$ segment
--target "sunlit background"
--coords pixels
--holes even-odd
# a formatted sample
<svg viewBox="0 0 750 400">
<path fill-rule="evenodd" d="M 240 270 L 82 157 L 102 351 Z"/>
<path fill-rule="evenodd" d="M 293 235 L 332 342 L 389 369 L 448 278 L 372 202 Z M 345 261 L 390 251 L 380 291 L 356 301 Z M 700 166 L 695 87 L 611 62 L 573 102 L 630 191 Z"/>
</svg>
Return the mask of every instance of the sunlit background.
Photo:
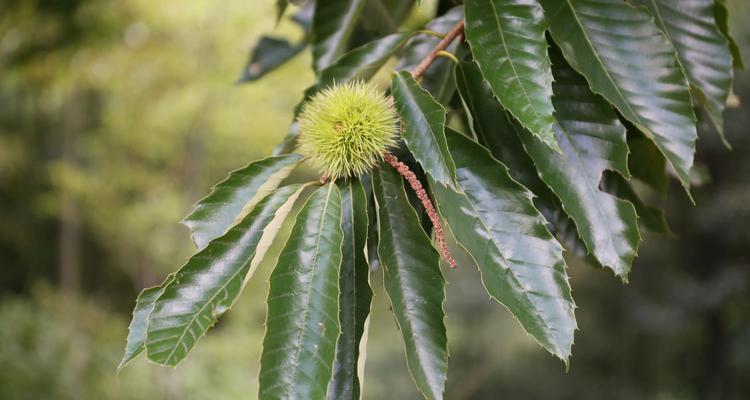
<svg viewBox="0 0 750 400">
<path fill-rule="evenodd" d="M 174 1 L 128 0 L 1 0 L 0 5 L 0 399 L 255 399 L 269 267 L 262 268 L 235 306 L 177 369 L 161 368 L 140 358 L 116 377 L 115 370 L 124 346 L 130 312 L 137 293 L 180 266 L 193 249 L 186 229 L 176 222 L 227 172 L 268 154 L 287 131 L 293 108 L 313 78 L 307 52 L 255 84 L 235 85 L 254 41 L 265 31 L 296 38 L 302 34 L 292 22 L 275 23 L 273 0 Z M 735 91 L 742 103 L 727 112 L 727 135 L 735 150 L 726 150 L 708 124 L 702 123 L 697 160 L 709 170 L 711 179 L 695 190 L 695 207 L 674 184 L 668 199 L 650 199 L 666 205 L 675 239 L 646 234 L 628 286 L 622 284 L 610 272 L 593 269 L 571 257 L 570 263 L 579 327 L 569 370 L 526 336 L 508 312 L 485 295 L 476 273 L 468 268 L 445 272 L 448 283 L 447 326 L 451 353 L 447 399 L 749 399 L 750 395 L 750 108 L 750 73 L 737 71 Z M 399 334 L 383 295 L 380 273 L 372 274 L 375 296 L 364 387 L 368 399 L 419 399 L 408 377 Z M 750 58 L 750 4 L 745 0 L 728 1 L 731 28 L 745 54 Z M 416 9 L 410 23 L 424 22 L 427 12 Z M 304 179 L 304 171 L 291 179 Z"/>
</svg>

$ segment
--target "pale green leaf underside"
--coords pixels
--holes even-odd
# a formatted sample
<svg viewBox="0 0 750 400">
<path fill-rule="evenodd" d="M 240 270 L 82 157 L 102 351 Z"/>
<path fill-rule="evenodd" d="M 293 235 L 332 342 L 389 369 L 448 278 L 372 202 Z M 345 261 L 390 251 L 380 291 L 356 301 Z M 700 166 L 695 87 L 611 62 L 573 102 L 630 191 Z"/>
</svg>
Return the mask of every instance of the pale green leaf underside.
<svg viewBox="0 0 750 400">
<path fill-rule="evenodd" d="M 455 187 L 455 167 L 449 153 L 445 137 L 444 127 L 446 120 L 446 113 L 444 108 L 405 71 L 401 71 L 393 77 L 392 88 L 395 104 L 403 125 L 402 136 L 407 146 L 428 175 L 440 183 L 451 187 Z"/>
<path fill-rule="evenodd" d="M 191 235 L 198 249 L 202 251 L 211 240 L 221 236 L 263 198 L 276 188 L 285 179 L 303 158 L 297 154 L 287 154 L 279 156 L 274 156 L 253 162 L 245 167 L 231 172 L 227 178 L 212 188 L 210 193 L 196 204 L 190 214 L 181 222 L 191 230 Z"/>
<path fill-rule="evenodd" d="M 551 64 L 547 52 L 548 45 L 545 37 L 546 25 L 543 11 L 537 0 L 468 0 L 465 5 L 466 21 L 466 37 L 471 47 L 474 58 L 497 98 L 509 112 L 513 115 L 531 132 L 551 148 L 559 151 L 553 131 L 552 78 Z"/>
<path fill-rule="evenodd" d="M 275 268 L 270 278 L 270 289 L 268 297 L 268 310 L 259 379 L 259 399 L 325 399 L 328 385 L 331 378 L 337 337 L 339 332 L 338 310 L 339 306 L 339 269 L 342 259 L 342 245 L 344 236 L 341 225 L 342 213 L 342 197 L 336 184 L 328 184 L 312 194 L 298 215 L 287 242 L 282 250 Z"/>
<path fill-rule="evenodd" d="M 301 190 L 300 185 L 290 185 L 277 190 L 265 198 L 237 225 L 232 228 L 223 236 L 210 242 L 206 248 L 196 254 L 181 268 L 156 301 L 148 320 L 146 346 L 148 358 L 156 363 L 173 366 L 186 357 L 197 342 L 217 320 L 237 299 L 243 287 L 259 243 L 265 235 L 275 236 L 281 224 L 270 225 L 278 213 L 289 213 L 288 203 L 295 201 Z"/>
<path fill-rule="evenodd" d="M 675 170 L 683 186 L 689 191 L 689 173 L 692 166 L 695 149 L 696 132 L 695 119 L 688 83 L 673 46 L 645 10 L 630 5 L 622 0 L 541 0 L 552 36 L 573 68 L 584 75 L 593 91 L 603 96 L 617 108 L 623 116 L 634 124 L 655 142 Z"/>
<path fill-rule="evenodd" d="M 708 110 L 710 118 L 716 126 L 723 141 L 728 145 L 724 136 L 723 115 L 725 104 L 730 92 L 733 76 L 733 62 L 728 41 L 718 28 L 714 14 L 714 0 L 631 0 L 636 4 L 646 6 L 674 46 L 692 87 L 696 89 L 700 100 Z"/>
<path fill-rule="evenodd" d="M 505 166 L 493 158 L 485 148 L 458 133 L 448 130 L 447 137 L 456 166 L 460 193 L 436 184 L 431 185 L 439 209 L 457 240 L 471 255 L 479 267 L 484 284 L 491 297 L 505 305 L 518 320 L 527 332 L 549 351 L 566 362 L 570 355 L 576 323 L 574 313 L 575 305 L 572 298 L 562 248 L 546 228 L 546 221 L 532 203 L 533 194 L 511 178 Z"/>
<path fill-rule="evenodd" d="M 384 276 L 384 285 L 403 338 L 406 353 L 407 365 L 419 391 L 428 399 L 442 399 L 447 372 L 447 342 L 444 321 L 444 279 L 439 268 L 439 256 L 421 227 L 417 215 L 409 203 L 401 177 L 388 165 L 373 171 L 373 189 L 377 205 L 379 232 L 378 253 Z"/>
</svg>

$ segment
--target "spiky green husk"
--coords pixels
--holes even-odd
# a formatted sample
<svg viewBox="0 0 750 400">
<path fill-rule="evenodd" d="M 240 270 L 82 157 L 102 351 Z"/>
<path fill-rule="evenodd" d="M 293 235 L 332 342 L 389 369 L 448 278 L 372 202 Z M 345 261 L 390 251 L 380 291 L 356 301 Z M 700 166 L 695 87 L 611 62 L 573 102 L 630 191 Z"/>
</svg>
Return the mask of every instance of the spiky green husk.
<svg viewBox="0 0 750 400">
<path fill-rule="evenodd" d="M 397 125 L 397 117 L 391 101 L 376 86 L 360 81 L 356 81 L 327 87 L 305 104 L 298 120 L 300 131 L 298 146 L 298 152 L 307 157 L 312 166 L 331 179 L 363 175 L 383 158 L 383 154 L 394 144 Z"/>
</svg>

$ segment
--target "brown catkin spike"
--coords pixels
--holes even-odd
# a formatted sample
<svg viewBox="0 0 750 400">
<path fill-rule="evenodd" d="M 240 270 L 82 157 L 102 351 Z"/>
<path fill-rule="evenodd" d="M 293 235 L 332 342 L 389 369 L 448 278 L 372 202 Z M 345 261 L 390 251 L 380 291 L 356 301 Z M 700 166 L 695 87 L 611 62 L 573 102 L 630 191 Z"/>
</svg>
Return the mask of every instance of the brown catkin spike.
<svg viewBox="0 0 750 400">
<path fill-rule="evenodd" d="M 397 170 L 400 175 L 404 177 L 417 195 L 427 213 L 429 218 L 432 223 L 439 249 L 444 260 L 449 264 L 451 268 L 456 268 L 457 264 L 455 260 L 451 255 L 447 246 L 443 229 L 437 213 L 430 199 L 421 183 L 416 176 L 407 165 L 399 161 L 392 153 L 384 153 L 384 160 L 395 169 Z"/>
</svg>

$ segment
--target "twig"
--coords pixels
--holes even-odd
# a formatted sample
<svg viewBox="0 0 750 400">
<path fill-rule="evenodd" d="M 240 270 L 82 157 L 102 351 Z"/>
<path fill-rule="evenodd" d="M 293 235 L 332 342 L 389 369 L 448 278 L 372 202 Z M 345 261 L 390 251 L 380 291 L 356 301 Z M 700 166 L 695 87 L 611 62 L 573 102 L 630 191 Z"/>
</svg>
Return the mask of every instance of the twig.
<svg viewBox="0 0 750 400">
<path fill-rule="evenodd" d="M 442 256 L 451 268 L 456 268 L 457 264 L 455 260 L 451 255 L 446 243 L 445 236 L 442 226 L 437 213 L 430 199 L 420 181 L 407 165 L 400 161 L 392 153 L 384 153 L 384 160 L 400 173 L 408 182 L 421 202 L 429 218 L 432 223 L 439 249 Z"/>
<path fill-rule="evenodd" d="M 463 34 L 464 28 L 464 21 L 462 20 L 454 26 L 436 46 L 411 72 L 411 76 L 416 80 L 422 77 L 432 63 L 437 57 L 441 51 L 445 50 L 453 41 L 457 37 Z"/>
</svg>

